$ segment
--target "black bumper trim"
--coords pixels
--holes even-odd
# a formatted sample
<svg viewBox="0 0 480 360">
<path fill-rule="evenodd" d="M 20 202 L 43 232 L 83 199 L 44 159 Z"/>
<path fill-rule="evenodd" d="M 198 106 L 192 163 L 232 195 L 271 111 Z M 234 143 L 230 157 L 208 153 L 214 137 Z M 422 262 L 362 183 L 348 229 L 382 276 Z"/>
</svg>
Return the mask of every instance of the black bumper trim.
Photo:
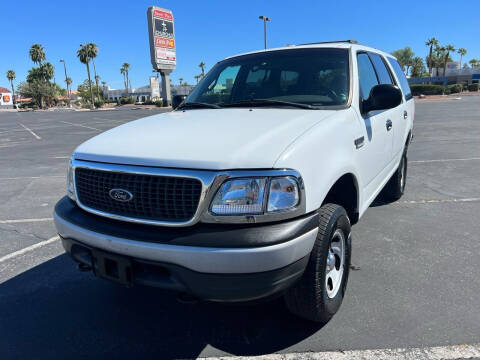
<svg viewBox="0 0 480 360">
<path fill-rule="evenodd" d="M 197 272 L 175 264 L 156 262 L 141 259 L 125 257 L 131 265 L 131 274 L 132 284 L 151 286 L 174 291 L 187 293 L 203 300 L 226 302 L 243 302 L 256 300 L 280 294 L 295 283 L 302 275 L 307 265 L 309 255 L 283 268 L 265 272 L 241 274 L 214 274 Z M 86 245 L 73 239 L 61 238 L 63 247 L 75 262 L 93 270 L 96 275 L 96 264 L 93 264 L 91 254 L 99 251 L 109 257 L 108 253 Z M 110 254 L 114 257 L 118 255 Z"/>
<path fill-rule="evenodd" d="M 304 234 L 318 226 L 318 213 L 312 213 L 290 220 L 274 223 L 250 224 L 207 224 L 199 223 L 189 227 L 163 227 L 123 222 L 95 215 L 87 212 L 78 207 L 74 202 L 67 197 L 63 197 L 55 206 L 55 212 L 59 217 L 76 226 L 102 234 L 132 240 L 156 243 L 163 243 L 173 245 L 226 248 L 247 248 L 267 246 L 286 242 Z"/>
</svg>

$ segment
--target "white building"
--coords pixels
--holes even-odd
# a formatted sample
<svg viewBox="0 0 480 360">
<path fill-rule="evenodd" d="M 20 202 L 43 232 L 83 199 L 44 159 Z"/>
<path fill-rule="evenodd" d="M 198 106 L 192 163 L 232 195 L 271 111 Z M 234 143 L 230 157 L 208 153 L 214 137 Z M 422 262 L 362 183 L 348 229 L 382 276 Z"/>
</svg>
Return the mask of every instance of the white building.
<svg viewBox="0 0 480 360">
<path fill-rule="evenodd" d="M 136 102 L 144 102 L 150 100 L 154 101 L 160 99 L 160 91 L 158 79 L 155 77 L 150 77 L 149 81 L 149 85 L 146 85 L 139 88 L 128 88 L 128 96 L 134 98 Z M 126 93 L 125 89 L 113 89 L 107 86 L 103 90 L 104 97 L 114 101 L 118 100 L 123 97 L 126 97 Z"/>
<path fill-rule="evenodd" d="M 11 93 L 7 88 L 1 87 L 0 88 L 0 108 L 7 108 L 12 109 L 13 107 L 13 98 Z"/>
<path fill-rule="evenodd" d="M 160 86 L 158 79 L 155 77 L 150 77 L 149 81 L 149 85 L 146 85 L 139 88 L 128 88 L 128 96 L 134 98 L 136 102 L 144 102 L 150 100 L 154 101 L 161 99 Z M 113 89 L 107 86 L 103 90 L 104 97 L 114 101 L 116 101 L 123 97 L 126 97 L 125 89 Z M 193 90 L 194 86 L 190 85 L 171 85 L 171 95 L 187 95 Z"/>
</svg>

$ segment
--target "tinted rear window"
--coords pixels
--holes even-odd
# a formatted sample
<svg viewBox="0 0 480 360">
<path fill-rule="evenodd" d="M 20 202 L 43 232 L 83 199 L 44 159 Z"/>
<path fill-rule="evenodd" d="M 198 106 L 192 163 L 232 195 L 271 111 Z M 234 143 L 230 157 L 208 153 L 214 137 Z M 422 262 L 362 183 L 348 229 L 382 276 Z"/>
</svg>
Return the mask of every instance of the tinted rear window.
<svg viewBox="0 0 480 360">
<path fill-rule="evenodd" d="M 399 64 L 396 60 L 392 58 L 387 58 L 390 63 L 400 83 L 400 86 L 405 96 L 405 99 L 408 100 L 412 98 L 413 97 L 407 80 L 405 75 L 402 69 Z"/>
</svg>

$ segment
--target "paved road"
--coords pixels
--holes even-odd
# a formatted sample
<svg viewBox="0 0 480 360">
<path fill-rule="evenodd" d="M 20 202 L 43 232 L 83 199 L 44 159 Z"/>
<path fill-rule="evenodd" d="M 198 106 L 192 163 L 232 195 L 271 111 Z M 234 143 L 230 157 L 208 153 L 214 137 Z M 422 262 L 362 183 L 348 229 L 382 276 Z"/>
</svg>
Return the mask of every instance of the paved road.
<svg viewBox="0 0 480 360">
<path fill-rule="evenodd" d="M 0 359 L 34 358 L 90 358 L 101 353 L 119 359 L 135 357 L 186 358 L 227 354 L 246 355 L 316 351 L 435 346 L 478 343 L 480 338 L 480 279 L 478 272 L 480 261 L 480 97 L 470 96 L 459 100 L 417 103 L 414 140 L 409 153 L 410 161 L 406 194 L 397 204 L 376 203 L 354 229 L 353 264 L 359 269 L 352 272 L 346 298 L 339 313 L 323 328 L 297 319 L 287 313 L 281 301 L 255 306 L 230 306 L 211 304 L 186 305 L 178 303 L 173 294 L 155 289 L 144 288 L 126 289 L 77 271 L 56 240 L 49 241 L 56 234 L 50 218 L 55 201 L 64 194 L 66 164 L 73 149 L 84 140 L 116 125 L 158 112 L 158 110 L 124 110 L 93 112 L 56 112 L 0 113 Z"/>
</svg>

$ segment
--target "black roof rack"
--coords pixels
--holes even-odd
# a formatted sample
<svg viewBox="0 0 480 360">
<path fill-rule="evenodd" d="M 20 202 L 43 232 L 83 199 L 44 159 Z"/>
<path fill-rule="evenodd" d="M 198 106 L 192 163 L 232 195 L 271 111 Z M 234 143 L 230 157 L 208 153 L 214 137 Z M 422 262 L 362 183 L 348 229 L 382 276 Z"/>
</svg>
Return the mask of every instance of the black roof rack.
<svg viewBox="0 0 480 360">
<path fill-rule="evenodd" d="M 343 43 L 358 44 L 358 41 L 356 40 L 350 39 L 352 40 L 347 40 L 331 41 L 315 42 L 300 44 L 298 45 L 308 45 L 321 44 L 338 43 Z"/>
</svg>

